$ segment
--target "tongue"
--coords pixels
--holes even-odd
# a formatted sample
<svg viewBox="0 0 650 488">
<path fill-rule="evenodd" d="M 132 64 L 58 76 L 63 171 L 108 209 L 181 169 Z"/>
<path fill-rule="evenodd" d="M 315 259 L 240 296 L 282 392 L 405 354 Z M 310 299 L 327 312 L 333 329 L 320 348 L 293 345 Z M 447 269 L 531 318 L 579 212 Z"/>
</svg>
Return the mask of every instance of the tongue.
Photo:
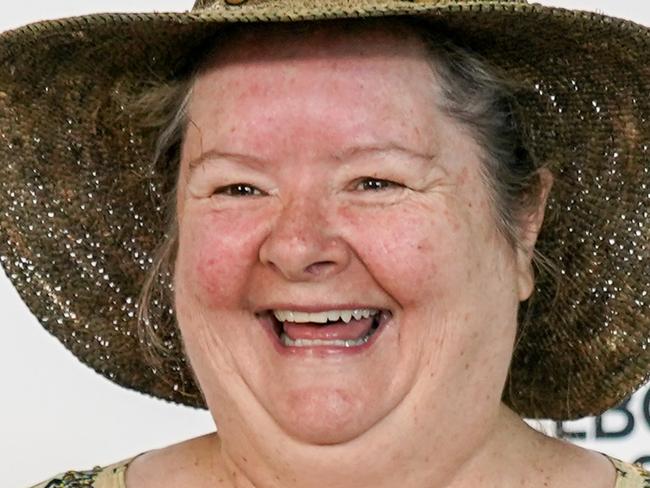
<svg viewBox="0 0 650 488">
<path fill-rule="evenodd" d="M 356 340 L 361 338 L 368 334 L 372 326 L 373 318 L 366 318 L 359 320 L 352 319 L 348 324 L 341 321 L 329 324 L 299 323 L 283 322 L 283 329 L 287 336 L 293 340 L 300 339 L 308 339 L 312 340 L 316 339 L 327 340 Z"/>
</svg>

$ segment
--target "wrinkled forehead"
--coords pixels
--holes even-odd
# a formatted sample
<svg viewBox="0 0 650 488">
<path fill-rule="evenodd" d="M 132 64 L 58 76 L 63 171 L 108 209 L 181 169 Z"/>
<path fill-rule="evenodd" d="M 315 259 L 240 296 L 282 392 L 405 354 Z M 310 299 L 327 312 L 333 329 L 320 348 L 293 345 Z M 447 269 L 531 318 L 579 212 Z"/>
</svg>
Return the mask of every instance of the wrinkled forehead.
<svg viewBox="0 0 650 488">
<path fill-rule="evenodd" d="M 445 113 L 441 103 L 444 97 L 423 37 L 406 23 L 344 21 L 315 24 L 256 26 L 251 29 L 240 28 L 223 35 L 211 57 L 203 64 L 194 81 L 187 109 L 187 123 L 181 150 L 181 167 L 183 173 L 211 152 L 254 156 L 258 161 L 286 163 L 294 159 L 316 162 L 340 160 L 355 147 L 403 147 L 414 153 L 431 155 L 439 152 L 443 141 L 457 135 L 456 124 Z"/>
<path fill-rule="evenodd" d="M 419 104 L 429 99 L 436 88 L 434 69 L 427 51 L 422 28 L 405 19 L 390 19 L 344 20 L 282 24 L 261 24 L 227 27 L 214 42 L 214 46 L 196 71 L 188 113 L 195 116 L 196 108 L 203 111 L 205 103 L 211 103 L 220 114 L 237 109 L 262 91 L 272 98 L 271 93 L 282 92 L 284 86 L 294 84 L 296 93 L 302 88 L 311 88 L 316 98 L 326 90 L 334 91 L 352 87 L 358 96 L 369 97 L 378 96 L 388 103 L 393 99 L 403 99 L 405 91 L 422 99 Z M 288 93 L 276 93 L 278 99 Z"/>
<path fill-rule="evenodd" d="M 206 139 L 210 130 L 216 134 L 230 126 L 237 126 L 237 131 L 247 127 L 249 135 L 270 125 L 270 120 L 286 120 L 277 128 L 287 133 L 293 125 L 305 125 L 309 114 L 324 129 L 331 128 L 333 132 L 358 133 L 363 125 L 372 124 L 376 127 L 391 121 L 422 128 L 432 126 L 430 107 L 434 107 L 437 96 L 435 78 L 423 39 L 406 21 L 389 22 L 385 20 L 343 21 L 239 27 L 223 33 L 212 54 L 202 65 L 195 80 L 188 116 Z"/>
</svg>

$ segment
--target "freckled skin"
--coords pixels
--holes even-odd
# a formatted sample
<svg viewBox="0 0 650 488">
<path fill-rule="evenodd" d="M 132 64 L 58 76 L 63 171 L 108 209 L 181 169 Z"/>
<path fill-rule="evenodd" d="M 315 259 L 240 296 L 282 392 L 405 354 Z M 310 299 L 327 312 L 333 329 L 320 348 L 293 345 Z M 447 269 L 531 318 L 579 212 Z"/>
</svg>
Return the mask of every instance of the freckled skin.
<svg viewBox="0 0 650 488">
<path fill-rule="evenodd" d="M 511 355 L 518 303 L 530 293 L 530 259 L 512 248 L 498 232 L 481 172 L 480 151 L 473 139 L 437 108 L 437 84 L 419 42 L 381 32 L 370 32 L 351 39 L 315 33 L 298 42 L 270 37 L 252 51 L 244 40 L 234 42 L 197 80 L 189 110 L 191 122 L 184 141 L 178 191 L 179 245 L 175 279 L 177 315 L 186 350 L 219 429 L 219 435 L 234 460 L 246 455 L 238 446 L 251 446 L 269 459 L 291 451 L 294 464 L 307 463 L 308 446 L 364 447 L 354 453 L 400 459 L 400 463 L 419 463 L 432 454 L 419 446 L 444 446 L 450 465 L 466 459 L 490 435 L 502 407 L 499 400 Z M 276 352 L 254 312 L 279 303 L 312 305 L 350 303 L 392 310 L 393 320 L 364 354 L 286 357 Z M 377 191 L 359 189 L 358 179 L 371 177 L 398 183 Z M 220 190 L 239 183 L 254 186 L 260 194 L 236 197 Z M 190 163 L 210 150 L 224 154 L 190 170 Z M 347 149 L 396 146 L 409 150 L 351 153 Z M 432 461 L 427 479 L 451 475 Z M 318 480 L 317 466 L 309 474 Z"/>
<path fill-rule="evenodd" d="M 339 57 L 346 46 L 334 45 L 328 55 L 311 58 L 308 45 L 280 65 L 236 48 L 226 57 L 218 58 L 196 83 L 189 114 L 192 121 L 184 143 L 179 196 L 180 244 L 176 274 L 178 317 L 189 353 L 209 403 L 224 404 L 223 397 L 237 396 L 262 408 L 289 434 L 309 442 L 343 443 L 362 434 L 390 414 L 406 398 L 431 403 L 460 379 L 478 388 L 499 390 L 506 372 L 515 325 L 517 257 L 496 230 L 480 172 L 479 152 L 475 143 L 436 108 L 436 82 L 421 53 L 387 57 L 370 47 L 359 47 L 364 59 Z M 355 357 L 293 360 L 276 354 L 254 316 L 255 307 L 281 301 L 292 303 L 365 303 L 395 311 L 393 322 L 368 353 Z M 383 146 L 394 142 L 422 153 L 436 155 L 432 161 L 415 163 L 407 156 L 340 160 L 335 156 L 352 145 Z M 209 162 L 188 173 L 188 162 L 211 149 L 253 156 L 264 163 Z M 355 178 L 365 176 L 394 179 L 409 188 L 364 193 L 350 189 Z M 217 186 L 240 182 L 250 183 L 264 192 L 262 197 L 211 196 Z M 234 385 L 221 381 L 224 370 L 240 378 L 248 391 L 233 391 Z M 476 360 L 468 366 L 456 359 L 461 349 Z M 496 363 L 494 378 L 484 378 L 485 362 Z M 434 373 L 435 382 L 419 382 L 428 370 Z M 387 48 L 399 52 L 400 45 Z"/>
</svg>

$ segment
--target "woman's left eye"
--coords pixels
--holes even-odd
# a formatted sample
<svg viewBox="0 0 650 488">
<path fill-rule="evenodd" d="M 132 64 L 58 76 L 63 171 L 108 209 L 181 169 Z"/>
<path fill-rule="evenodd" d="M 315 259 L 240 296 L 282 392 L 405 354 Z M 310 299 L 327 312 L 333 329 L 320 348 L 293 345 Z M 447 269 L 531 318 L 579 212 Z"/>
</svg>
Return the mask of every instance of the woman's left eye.
<svg viewBox="0 0 650 488">
<path fill-rule="evenodd" d="M 368 191 L 374 191 L 387 190 L 385 189 L 404 187 L 401 184 L 388 180 L 376 178 L 364 178 L 357 181 L 355 185 L 355 190 Z"/>
<path fill-rule="evenodd" d="M 256 187 L 252 185 L 244 183 L 238 183 L 221 187 L 216 190 L 213 194 L 219 194 L 233 197 L 237 197 L 258 196 L 262 195 L 262 191 Z"/>
</svg>

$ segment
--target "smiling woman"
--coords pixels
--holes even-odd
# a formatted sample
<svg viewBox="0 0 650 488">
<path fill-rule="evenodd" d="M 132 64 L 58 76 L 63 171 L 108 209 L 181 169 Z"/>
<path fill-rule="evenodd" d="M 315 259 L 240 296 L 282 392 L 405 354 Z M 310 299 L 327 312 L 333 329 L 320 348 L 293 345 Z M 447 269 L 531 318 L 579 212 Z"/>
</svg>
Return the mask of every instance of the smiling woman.
<svg viewBox="0 0 650 488">
<path fill-rule="evenodd" d="M 516 327 L 516 304 L 531 292 L 530 255 L 542 213 L 526 219 L 531 228 L 517 227 L 515 250 L 500 232 L 493 201 L 514 200 L 503 188 L 508 180 L 490 173 L 488 180 L 501 182 L 500 194 L 485 184 L 485 161 L 496 152 L 508 153 L 497 162 L 503 166 L 514 160 L 516 151 L 524 155 L 509 116 L 496 111 L 506 94 L 470 55 L 433 40 L 422 26 L 395 20 L 358 23 L 317 24 L 289 27 L 260 27 L 221 35 L 229 41 L 198 70 L 183 115 L 172 120 L 192 120 L 186 128 L 163 131 L 184 135 L 176 196 L 178 243 L 174 263 L 176 313 L 190 361 L 208 404 L 223 405 L 226 397 L 238 398 L 249 416 L 262 407 L 291 437 L 318 444 L 338 444 L 378 430 L 387 415 L 413 415 L 406 405 L 445 395 L 460 381 L 489 400 L 503 387 Z M 436 407 L 461 412 L 477 407 L 475 399 L 463 396 L 475 406 L 453 399 Z M 486 150 L 474 141 L 488 131 L 485 121 L 490 117 L 490 146 Z M 414 384 L 424 375 L 440 378 L 421 392 Z M 482 370 L 491 358 L 498 359 L 493 382 Z M 472 431 L 485 424 L 485 417 L 470 415 Z M 523 172 L 521 164 L 500 169 L 500 174 Z M 486 316 L 492 316 L 500 327 L 482 328 Z M 243 429 L 217 419 L 220 430 Z M 263 38 L 265 47 L 252 53 L 246 47 L 259 42 Z M 519 177 L 520 201 L 522 181 L 537 181 L 528 174 Z M 222 385 L 206 378 L 229 378 Z M 522 210 L 509 208 L 501 213 L 511 215 Z M 488 418 L 497 412 L 481 408 Z M 238 383 L 225 370 L 242 377 Z M 488 341 L 493 347 L 475 347 Z M 452 66 L 450 51 L 458 58 Z M 183 92 L 174 98 L 187 101 Z M 162 245 L 164 253 L 175 247 Z"/>
<path fill-rule="evenodd" d="M 506 1 L 477 2 L 279 3 L 251 0 L 244 5 L 199 0 L 193 14 L 89 17 L 20 30 L 0 37 L 0 61 L 7 66 L 0 80 L 0 154 L 6 159 L 0 203 L 8 219 L 2 222 L 4 263 L 22 295 L 48 329 L 85 362 L 119 384 L 188 405 L 208 407 L 219 431 L 89 472 L 71 472 L 38 485 L 114 487 L 414 487 L 457 488 L 470 486 L 641 487 L 650 477 L 635 467 L 545 436 L 527 427 L 521 416 L 565 418 L 601 412 L 631 393 L 648 376 L 645 241 L 632 227 L 645 225 L 645 153 L 650 134 L 642 122 L 650 110 L 639 81 L 648 42 L 645 29 L 606 18 Z M 559 269 L 556 277 L 533 272 L 537 238 L 542 254 Z M 604 235 L 630 235 L 630 245 L 615 252 L 600 249 Z M 609 53 L 593 43 L 596 29 L 620 51 Z M 51 44 L 35 53 L 30 42 L 41 35 Z M 555 215 L 542 227 L 547 199 Z M 621 53 L 636 53 L 639 64 L 627 64 Z M 121 236 L 124 244 L 107 246 L 111 235 Z"/>
</svg>

